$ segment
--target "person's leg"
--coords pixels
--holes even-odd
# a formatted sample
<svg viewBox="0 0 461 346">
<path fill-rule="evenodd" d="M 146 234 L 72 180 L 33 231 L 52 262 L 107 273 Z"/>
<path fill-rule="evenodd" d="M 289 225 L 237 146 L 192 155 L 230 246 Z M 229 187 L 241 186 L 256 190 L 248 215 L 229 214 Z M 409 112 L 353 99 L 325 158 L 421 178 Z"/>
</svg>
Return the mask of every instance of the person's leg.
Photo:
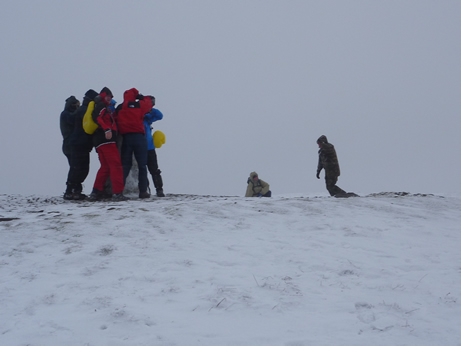
<svg viewBox="0 0 461 346">
<path fill-rule="evenodd" d="M 91 153 L 86 150 L 82 149 L 80 159 L 80 170 L 78 178 L 79 178 L 78 182 L 81 186 L 88 176 L 90 169 L 90 154 Z M 82 189 L 79 190 L 82 191 Z"/>
<path fill-rule="evenodd" d="M 123 181 L 124 185 L 126 183 L 126 179 L 128 176 L 132 166 L 133 146 L 132 141 L 133 143 L 132 136 L 134 134 L 125 134 L 124 136 L 123 134 L 123 139 L 120 153 L 121 157 L 121 161 L 123 169 Z"/>
<path fill-rule="evenodd" d="M 271 197 L 271 191 L 269 191 L 264 195 L 261 196 L 263 197 Z"/>
<path fill-rule="evenodd" d="M 110 169 L 109 164 L 106 157 L 107 155 L 107 148 L 110 144 L 105 144 L 96 149 L 101 165 L 100 169 L 98 170 L 93 188 L 93 190 L 97 190 L 100 193 L 102 193 L 104 187 L 104 183 L 105 183 L 110 174 Z"/>
<path fill-rule="evenodd" d="M 67 145 L 62 147 L 62 148 L 63 153 L 66 157 L 70 168 L 71 162 L 71 147 Z"/>
<path fill-rule="evenodd" d="M 69 168 L 66 183 L 66 189 L 64 195 L 64 199 L 72 199 L 72 194 L 74 186 L 72 182 L 72 176 L 73 174 L 71 162 L 72 155 L 70 149 L 71 148 L 63 147 L 63 152 L 67 159 L 69 166 Z"/>
<path fill-rule="evenodd" d="M 165 195 L 163 189 L 163 180 L 161 174 L 160 175 L 161 171 L 159 170 L 157 170 L 158 174 L 153 175 L 153 179 L 154 185 L 156 189 L 156 193 L 158 197 L 165 197 Z"/>
<path fill-rule="evenodd" d="M 110 180 L 112 184 L 112 190 L 113 194 L 118 194 L 122 193 L 124 189 L 123 170 L 120 155 L 117 148 L 115 143 L 107 145 L 106 153 L 107 161 L 109 166 L 110 172 Z"/>
<path fill-rule="evenodd" d="M 343 195 L 347 194 L 346 191 L 342 190 L 341 188 L 336 185 L 333 188 L 333 194 L 334 192 L 333 196 L 336 196 Z"/>
<path fill-rule="evenodd" d="M 151 150 L 148 150 L 147 157 L 147 167 L 151 175 L 153 176 L 157 173 L 156 172 L 158 169 L 157 157 L 155 149 Z"/>
<path fill-rule="evenodd" d="M 330 175 L 326 174 L 325 177 L 327 190 L 328 190 L 331 196 L 334 196 L 338 194 L 346 193 L 346 192 L 337 186 L 336 183 L 338 179 L 338 177 L 334 175 Z"/>
<path fill-rule="evenodd" d="M 66 189 L 63 197 L 65 200 L 69 200 L 73 199 L 73 184 L 69 183 L 71 182 L 66 182 Z"/>
<path fill-rule="evenodd" d="M 112 187 L 111 177 L 109 177 L 106 181 L 104 185 L 103 194 L 103 198 L 111 198 L 113 194 Z M 122 175 L 123 173 L 123 167 L 122 169 Z"/>
<path fill-rule="evenodd" d="M 155 149 L 148 151 L 147 167 L 152 177 L 153 182 L 156 189 L 156 193 L 158 197 L 163 197 L 165 196 L 163 190 L 163 182 L 160 169 L 158 169 L 158 165 L 156 152 Z"/>
<path fill-rule="evenodd" d="M 329 176 L 325 171 L 325 179 L 326 187 L 330 195 L 330 196 L 334 196 L 334 187 L 337 180 L 337 178 L 333 176 Z"/>
<path fill-rule="evenodd" d="M 134 155 L 138 165 L 139 174 L 138 177 L 138 185 L 140 194 L 147 192 L 147 188 L 148 184 L 147 177 L 147 142 L 146 138 L 144 134 L 135 134 L 133 146 L 134 150 Z"/>
<path fill-rule="evenodd" d="M 89 171 L 90 161 L 90 155 L 88 151 L 85 147 L 79 146 L 75 146 L 72 151 L 72 171 L 73 169 L 72 181 L 74 185 L 74 195 L 79 195 L 82 193 L 82 184 L 85 180 L 88 175 Z M 74 196 L 74 198 L 77 197 L 79 196 Z"/>
</svg>

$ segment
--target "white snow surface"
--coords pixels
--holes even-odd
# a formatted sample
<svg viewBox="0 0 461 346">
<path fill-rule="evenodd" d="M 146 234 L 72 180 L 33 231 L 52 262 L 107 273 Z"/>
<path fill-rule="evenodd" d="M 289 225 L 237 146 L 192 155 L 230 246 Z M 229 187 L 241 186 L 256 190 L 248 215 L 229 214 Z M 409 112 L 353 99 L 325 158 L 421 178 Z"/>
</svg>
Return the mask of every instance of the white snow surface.
<svg viewBox="0 0 461 346">
<path fill-rule="evenodd" d="M 137 199 L 124 202 L 69 202 L 53 196 L 0 195 L 0 345 L 279 345 L 286 346 L 359 345 L 461 345 L 461 197 L 417 194 L 381 193 L 356 198 L 338 199 L 324 196 L 300 195 L 276 196 L 272 198 L 249 198 L 221 196 L 169 195 L 165 198 Z"/>
</svg>

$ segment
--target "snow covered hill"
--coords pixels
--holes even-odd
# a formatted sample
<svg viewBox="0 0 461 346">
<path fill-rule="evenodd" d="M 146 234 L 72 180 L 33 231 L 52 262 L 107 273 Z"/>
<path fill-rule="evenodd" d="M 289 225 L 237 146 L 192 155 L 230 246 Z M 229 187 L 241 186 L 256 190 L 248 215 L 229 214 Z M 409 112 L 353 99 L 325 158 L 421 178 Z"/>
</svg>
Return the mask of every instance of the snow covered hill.
<svg viewBox="0 0 461 346">
<path fill-rule="evenodd" d="M 278 196 L 266 199 L 234 197 L 173 195 L 163 199 L 135 200 L 124 202 L 65 202 L 60 197 L 0 195 L 0 345 L 214 345 L 279 345 L 283 346 L 338 345 L 445 345 L 461 346 L 461 196 L 444 196 L 383 193 L 358 198 L 340 199 L 310 196 Z"/>
</svg>

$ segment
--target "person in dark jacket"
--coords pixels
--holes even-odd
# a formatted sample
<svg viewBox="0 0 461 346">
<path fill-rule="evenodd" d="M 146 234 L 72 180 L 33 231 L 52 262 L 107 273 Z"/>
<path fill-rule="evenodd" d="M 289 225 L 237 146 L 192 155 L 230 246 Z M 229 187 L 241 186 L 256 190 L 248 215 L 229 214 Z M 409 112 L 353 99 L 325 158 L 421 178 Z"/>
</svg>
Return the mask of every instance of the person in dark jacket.
<svg viewBox="0 0 461 346">
<path fill-rule="evenodd" d="M 93 144 L 98 154 L 101 166 L 98 171 L 91 195 L 89 200 L 100 200 L 102 197 L 104 185 L 109 177 L 111 178 L 113 193 L 112 200 L 116 201 L 120 201 L 128 199 L 123 194 L 124 187 L 123 176 L 123 169 L 121 163 L 120 155 L 116 145 L 118 130 L 110 105 L 113 95 L 109 88 L 105 87 L 95 99 L 95 107 L 92 114 L 93 120 L 98 126 L 93 135 Z"/>
<path fill-rule="evenodd" d="M 70 136 L 70 146 L 71 154 L 69 180 L 72 191 L 71 195 L 65 195 L 65 199 L 81 200 L 87 197 L 82 192 L 82 185 L 89 173 L 90 165 L 90 153 L 92 149 L 92 137 L 85 132 L 83 128 L 83 118 L 90 102 L 94 100 L 98 93 L 92 89 L 89 89 L 85 94 L 81 105 L 75 113 L 74 120 L 74 126 L 72 134 Z"/>
<path fill-rule="evenodd" d="M 146 135 L 147 143 L 147 167 L 152 177 L 153 182 L 156 190 L 156 195 L 159 197 L 165 197 L 163 189 L 163 181 L 160 170 L 158 165 L 157 156 L 153 140 L 151 124 L 164 118 L 162 112 L 155 108 L 152 108 L 151 111 L 144 116 L 144 126 Z M 153 106 L 155 106 L 155 99 L 156 98 L 152 97 Z"/>
<path fill-rule="evenodd" d="M 144 115 L 152 109 L 152 99 L 149 95 L 144 97 L 137 89 L 134 88 L 124 91 L 124 100 L 122 104 L 116 108 L 116 117 L 120 132 L 123 137 L 121 152 L 121 157 L 123 168 L 123 182 L 125 183 L 132 166 L 132 161 L 133 153 L 137 162 L 139 171 L 138 180 L 139 198 L 149 198 L 150 194 L 147 190 L 148 186 L 147 169 L 147 143 L 143 121 Z"/>
<path fill-rule="evenodd" d="M 60 128 L 63 139 L 62 150 L 68 161 L 69 167 L 69 171 L 66 183 L 66 190 L 64 194 L 64 199 L 71 199 L 72 193 L 72 186 L 70 182 L 71 166 L 71 146 L 70 142 L 71 136 L 74 130 L 75 122 L 75 115 L 77 110 L 80 105 L 79 100 L 75 96 L 71 96 L 65 100 L 65 107 L 60 116 Z"/>
<path fill-rule="evenodd" d="M 319 157 L 316 177 L 320 180 L 320 173 L 323 168 L 325 171 L 325 177 L 326 187 L 331 196 L 342 197 L 346 195 L 347 193 L 336 185 L 338 178 L 340 175 L 340 169 L 335 149 L 333 144 L 329 143 L 326 136 L 324 134 L 318 138 L 317 142 L 319 149 L 318 153 Z"/>
</svg>

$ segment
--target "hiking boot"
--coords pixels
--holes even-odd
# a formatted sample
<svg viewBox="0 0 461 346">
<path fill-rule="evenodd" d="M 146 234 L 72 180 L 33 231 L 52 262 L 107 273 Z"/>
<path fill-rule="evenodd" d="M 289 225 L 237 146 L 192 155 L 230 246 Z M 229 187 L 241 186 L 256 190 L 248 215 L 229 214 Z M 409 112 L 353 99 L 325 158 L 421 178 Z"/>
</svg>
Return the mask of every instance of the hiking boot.
<svg viewBox="0 0 461 346">
<path fill-rule="evenodd" d="M 90 195 L 88 199 L 90 201 L 98 201 L 102 199 L 102 193 L 100 191 L 93 189 L 93 190 Z"/>
<path fill-rule="evenodd" d="M 66 192 L 63 197 L 65 201 L 66 200 L 73 200 L 73 196 L 72 192 Z"/>
<path fill-rule="evenodd" d="M 87 197 L 84 193 L 83 195 L 80 191 L 80 193 L 73 193 L 72 198 L 74 200 L 83 200 Z"/>
<path fill-rule="evenodd" d="M 146 191 L 144 192 L 140 192 L 139 194 L 139 198 L 143 199 L 150 198 L 150 193 Z"/>
<path fill-rule="evenodd" d="M 156 193 L 157 197 L 165 197 L 165 195 L 163 191 L 163 189 L 159 188 L 157 190 L 156 188 Z"/>
<path fill-rule="evenodd" d="M 116 193 L 115 195 L 114 193 L 111 200 L 114 201 L 125 201 L 130 199 L 122 194 L 124 193 Z"/>
</svg>

